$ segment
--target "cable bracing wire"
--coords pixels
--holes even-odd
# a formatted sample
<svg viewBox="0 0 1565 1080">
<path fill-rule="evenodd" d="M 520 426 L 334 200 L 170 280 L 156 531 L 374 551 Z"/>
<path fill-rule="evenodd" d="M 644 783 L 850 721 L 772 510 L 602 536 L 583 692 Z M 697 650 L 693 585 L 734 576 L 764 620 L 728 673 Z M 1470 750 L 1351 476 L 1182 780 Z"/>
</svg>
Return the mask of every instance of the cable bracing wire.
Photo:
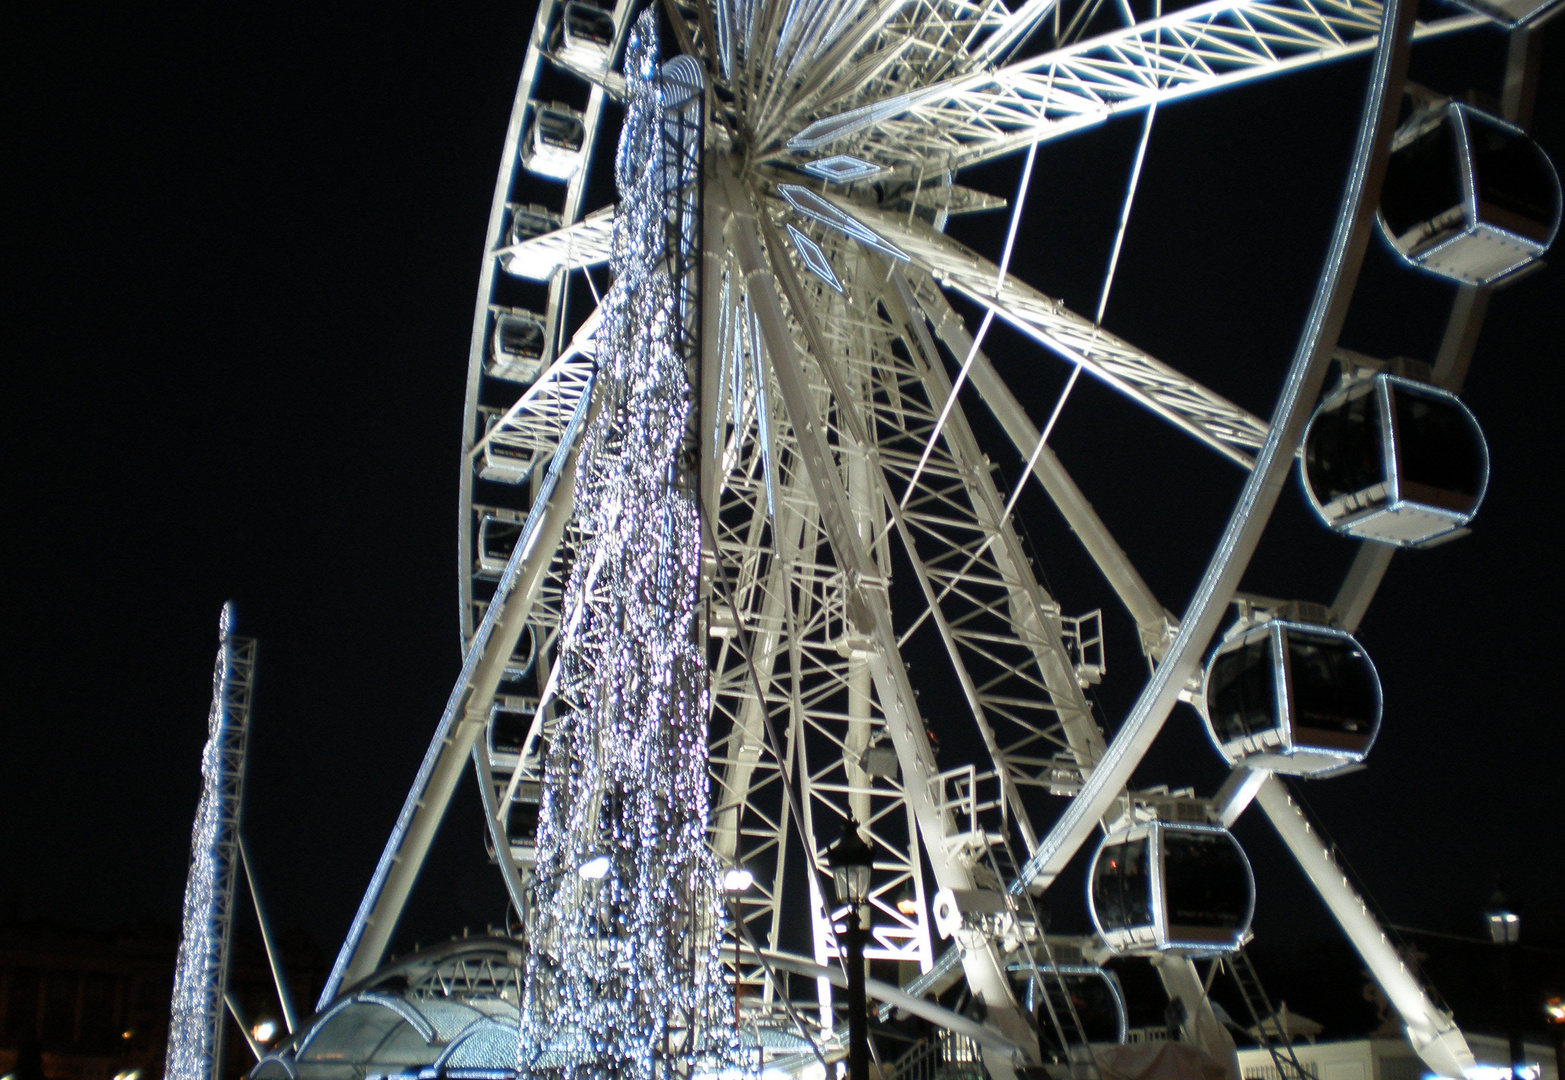
<svg viewBox="0 0 1565 1080">
<path fill-rule="evenodd" d="M 951 389 L 950 393 L 925 446 L 904 494 L 901 505 L 905 509 L 915 490 L 929 459 L 948 419 L 994 317 L 994 310 L 991 306 L 986 312 Z M 997 272 L 994 293 L 997 298 L 1005 280 L 1036 157 L 1037 143 L 1030 143 L 1019 183 L 1005 242 Z"/>
</svg>

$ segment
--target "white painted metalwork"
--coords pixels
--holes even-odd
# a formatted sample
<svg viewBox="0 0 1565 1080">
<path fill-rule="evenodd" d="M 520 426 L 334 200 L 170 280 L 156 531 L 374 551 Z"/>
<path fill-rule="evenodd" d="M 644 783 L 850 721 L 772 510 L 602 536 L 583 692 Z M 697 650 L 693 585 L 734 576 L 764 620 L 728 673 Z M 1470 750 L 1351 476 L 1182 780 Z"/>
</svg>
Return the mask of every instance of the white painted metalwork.
<svg viewBox="0 0 1565 1080">
<path fill-rule="evenodd" d="M 683 282 L 688 398 L 664 403 L 663 418 L 689 416 L 672 476 L 688 477 L 696 533 L 683 511 L 664 533 L 688 558 L 659 579 L 694 584 L 692 656 L 704 647 L 708 788 L 702 874 L 733 870 L 722 956 L 731 967 L 742 1045 L 795 1072 L 841 1044 L 831 990 L 840 958 L 822 849 L 852 818 L 874 847 L 870 956 L 905 962 L 909 994 L 933 993 L 961 978 L 987 1012 L 971 1034 L 996 1080 L 1041 1061 L 1030 1011 L 1058 964 L 1027 896 L 1047 887 L 1101 824 L 1171 800 L 1227 826 L 1267 781 L 1243 774 L 1212 803 L 1125 789 L 1175 701 L 1186 695 L 1288 469 L 1329 358 L 1365 240 L 1406 41 L 1476 26 L 1469 15 L 1416 25 L 1406 5 L 1365 0 L 1216 0 L 1148 18 L 1088 0 L 790 0 L 668 0 L 670 44 L 709 84 L 705 164 L 687 205 L 666 212 L 661 242 L 647 223 L 650 203 L 580 217 L 605 93 L 636 98 L 635 72 L 614 72 L 632 6 L 621 0 L 608 23 L 586 12 L 557 37 L 562 5 L 544 0 L 527 53 L 487 236 L 469 370 L 458 530 L 465 668 L 323 1001 L 375 967 L 466 754 L 474 757 L 494 853 L 523 926 L 555 938 L 624 869 L 579 814 L 592 774 L 582 740 L 581 626 L 609 626 L 609 609 L 645 628 L 625 594 L 637 574 L 602 571 L 635 554 L 664 503 L 620 497 L 608 521 L 601 486 L 582 490 L 575 521 L 575 434 L 604 396 L 595 366 L 624 364 L 623 282 L 600 291 L 601 267 L 663 267 Z M 1259 418 L 1102 327 L 1119 248 L 1132 224 L 1127 196 L 1094 321 L 1078 315 L 942 233 L 950 215 L 1007 206 L 1006 200 L 955 184 L 959 170 L 1145 107 L 1149 122 L 1123 188 L 1133 194 L 1158 104 L 1374 50 L 1376 82 L 1347 202 L 1311 321 L 1271 421 Z M 959 296 L 1070 364 L 1251 471 L 1208 573 L 1181 620 L 1165 609 L 1048 444 L 1067 398 L 1031 417 L 950 302 Z M 1136 707 L 1108 740 L 1087 694 L 1106 674 L 1100 613 L 1066 616 L 1047 586 L 1014 512 L 1027 475 L 1038 480 L 1134 620 L 1153 672 Z M 583 80 L 582 151 L 552 231 L 507 230 L 508 213 L 538 197 L 515 174 L 542 65 Z M 494 307 L 516 305 L 544 313 L 545 349 L 538 362 L 486 370 Z M 1187 961 L 1167 960 L 1164 983 L 1190 1005 L 1196 1041 L 1222 1055 L 1232 1051 Z M 965 410 L 974 392 L 993 414 L 1024 469 L 1009 499 Z M 1367 558 L 1338 607 L 1356 620 L 1385 563 Z M 808 1026 L 779 969 L 816 979 Z M 537 1052 L 559 1002 L 544 993 L 529 1020 Z M 567 974 L 571 1017 L 597 991 Z M 917 692 L 938 683 L 948 711 L 930 715 Z M 961 760 L 940 757 L 939 734 L 961 730 Z M 809 937 L 810 963 L 786 957 L 790 934 Z M 719 915 L 691 939 L 703 950 Z M 675 985 L 661 968 L 640 985 Z M 940 929 L 957 941 L 936 957 Z"/>
<path fill-rule="evenodd" d="M 949 169 L 960 169 L 1103 122 L 1112 115 L 1308 65 L 1325 62 L 1374 48 L 1383 8 L 1372 0 L 1211 0 L 992 71 L 977 71 L 814 121 L 788 136 L 787 151 L 817 155 L 827 148 L 913 174 L 935 161 Z M 1417 26 L 1419 38 L 1477 26 L 1480 16 L 1456 16 Z"/>
</svg>

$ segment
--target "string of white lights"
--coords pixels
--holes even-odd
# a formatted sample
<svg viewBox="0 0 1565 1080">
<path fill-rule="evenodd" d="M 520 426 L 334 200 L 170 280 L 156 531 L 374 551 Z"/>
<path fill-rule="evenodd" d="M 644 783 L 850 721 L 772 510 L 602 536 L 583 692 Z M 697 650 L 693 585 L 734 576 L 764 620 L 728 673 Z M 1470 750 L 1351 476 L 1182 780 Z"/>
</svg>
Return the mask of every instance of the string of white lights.
<svg viewBox="0 0 1565 1080">
<path fill-rule="evenodd" d="M 738 1068 L 738 1036 L 718 953 L 723 912 L 715 859 L 707 846 L 707 689 L 696 619 L 700 543 L 694 479 L 685 460 L 693 395 L 683 349 L 700 312 L 690 310 L 695 287 L 679 270 L 695 261 L 689 220 L 699 192 L 699 155 L 670 146 L 670 128 L 684 122 L 663 99 L 674 94 L 656 66 L 656 24 L 649 10 L 630 34 L 625 63 L 628 102 L 615 168 L 621 203 L 612 243 L 613 286 L 605 297 L 598 346 L 600 410 L 583 438 L 574 522 L 583 538 L 565 592 L 556 686 L 559 717 L 547 758 L 537 840 L 536 894 L 519 1043 L 522 1074 L 552 1080 L 650 1080 L 675 1074 L 724 1073 Z"/>
<path fill-rule="evenodd" d="M 182 935 L 176 962 L 165 1070 L 165 1080 L 215 1080 L 220 1066 L 234 891 L 253 642 L 233 636 L 233 605 L 225 604 L 220 619 L 220 642 L 213 677 L 213 694 L 201 767 L 203 786 L 192 831 L 191 857 L 183 909 Z"/>
</svg>

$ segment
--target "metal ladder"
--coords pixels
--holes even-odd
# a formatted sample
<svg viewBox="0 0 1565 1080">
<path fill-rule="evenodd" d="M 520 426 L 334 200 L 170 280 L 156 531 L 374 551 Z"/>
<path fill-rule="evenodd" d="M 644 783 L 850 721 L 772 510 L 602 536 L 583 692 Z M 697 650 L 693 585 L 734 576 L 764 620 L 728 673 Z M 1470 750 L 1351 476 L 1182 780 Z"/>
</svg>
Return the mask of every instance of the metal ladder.
<svg viewBox="0 0 1565 1080">
<path fill-rule="evenodd" d="M 947 1031 L 940 1031 L 935 1035 L 922 1040 L 895 1062 L 890 1072 L 890 1080 L 988 1080 L 988 1074 L 982 1062 L 982 1050 L 973 1039 Z"/>
<path fill-rule="evenodd" d="M 1022 952 L 1031 968 L 1030 979 L 1041 995 L 1041 1001 L 1059 1038 L 1072 1075 L 1083 1080 L 1101 1080 L 1101 1074 L 1064 974 L 1060 971 L 1042 924 L 1029 898 L 1025 912 L 1021 908 L 1020 898 L 1008 888 L 1009 883 L 1018 879 L 1023 863 L 1015 857 L 1004 818 L 1004 801 L 1000 800 L 1002 819 L 999 831 L 987 832 L 983 853 L 1015 925 Z M 1028 922 L 1036 928 L 1037 942 L 1043 952 L 1044 964 L 1040 965 L 1023 929 Z"/>
<path fill-rule="evenodd" d="M 1250 1015 L 1254 1021 L 1258 1040 L 1271 1057 L 1282 1080 L 1314 1080 L 1298 1060 L 1289 1034 L 1278 1018 L 1262 985 L 1252 962 L 1242 949 L 1226 959 L 1226 966 L 1232 975 Z"/>
</svg>

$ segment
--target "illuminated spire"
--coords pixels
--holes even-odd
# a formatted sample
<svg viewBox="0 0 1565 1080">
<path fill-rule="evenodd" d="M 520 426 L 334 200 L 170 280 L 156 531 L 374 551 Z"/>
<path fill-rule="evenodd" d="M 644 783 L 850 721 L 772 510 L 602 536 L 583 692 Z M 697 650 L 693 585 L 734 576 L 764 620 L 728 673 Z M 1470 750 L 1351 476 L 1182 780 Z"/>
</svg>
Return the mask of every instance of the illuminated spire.
<svg viewBox="0 0 1565 1080">
<path fill-rule="evenodd" d="M 694 224 L 699 222 L 700 70 L 677 60 L 659 73 L 654 19 L 649 11 L 631 33 L 625 65 L 629 101 L 615 169 L 623 207 L 613 239 L 615 285 L 606 300 L 598 344 L 600 403 L 582 449 L 574 524 L 583 539 L 566 588 L 555 705 L 560 715 L 548 759 L 538 830 L 537 903 L 528 965 L 520 1063 L 526 1075 L 574 1080 L 653 1077 L 733 1064 L 738 1041 L 718 954 L 722 910 L 716 861 L 706 845 L 708 694 L 696 620 L 700 536 L 691 461 L 693 388 L 686 358 L 694 355 L 699 303 Z"/>
<path fill-rule="evenodd" d="M 254 670 L 254 640 L 233 636 L 234 613 L 231 602 L 222 609 L 207 740 L 202 757 L 203 788 L 193 827 L 191 858 L 184 903 L 182 935 L 175 973 L 165 1073 L 166 1080 L 217 1080 L 222 1059 L 224 998 L 227 990 L 233 904 L 239 856 L 239 827 L 250 702 Z"/>
</svg>

